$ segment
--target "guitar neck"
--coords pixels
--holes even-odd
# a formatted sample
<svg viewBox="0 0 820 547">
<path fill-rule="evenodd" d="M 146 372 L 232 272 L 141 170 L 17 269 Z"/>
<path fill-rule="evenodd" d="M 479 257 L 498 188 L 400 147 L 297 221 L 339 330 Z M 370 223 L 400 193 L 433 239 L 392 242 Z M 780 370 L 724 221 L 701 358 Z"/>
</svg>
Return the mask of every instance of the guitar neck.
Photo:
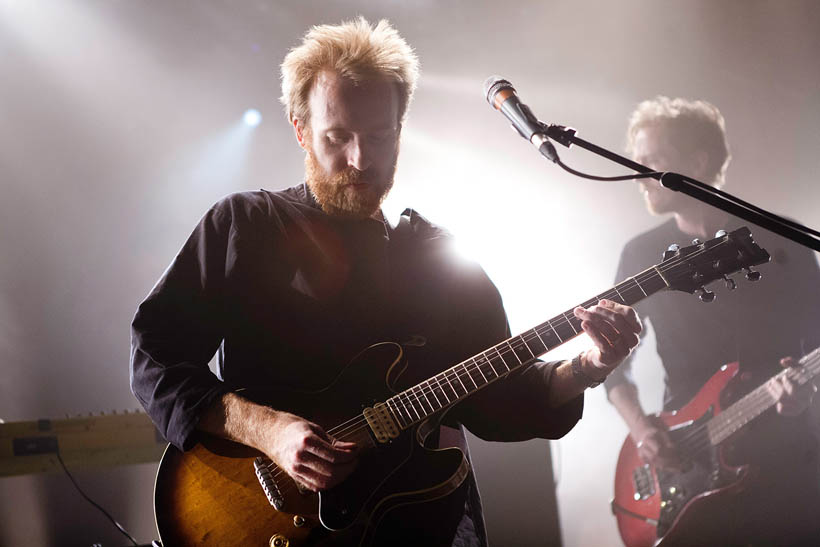
<svg viewBox="0 0 820 547">
<path fill-rule="evenodd" d="M 774 405 L 777 401 L 768 391 L 764 383 L 706 423 L 711 444 L 716 445 L 722 442 Z M 815 376 L 820 373 L 820 346 L 799 360 L 799 368 L 787 368 L 775 376 L 788 376 L 795 384 L 802 385 L 808 382 Z"/>
<path fill-rule="evenodd" d="M 458 402 L 516 369 L 533 362 L 540 356 L 574 338 L 582 332 L 581 321 L 573 315 L 574 307 L 519 335 L 510 338 L 388 399 L 386 403 L 402 428 L 407 428 L 426 419 Z M 660 266 L 653 266 L 579 305 L 585 307 L 592 306 L 602 299 L 608 299 L 627 305 L 632 305 L 653 294 L 669 287 Z"/>
</svg>

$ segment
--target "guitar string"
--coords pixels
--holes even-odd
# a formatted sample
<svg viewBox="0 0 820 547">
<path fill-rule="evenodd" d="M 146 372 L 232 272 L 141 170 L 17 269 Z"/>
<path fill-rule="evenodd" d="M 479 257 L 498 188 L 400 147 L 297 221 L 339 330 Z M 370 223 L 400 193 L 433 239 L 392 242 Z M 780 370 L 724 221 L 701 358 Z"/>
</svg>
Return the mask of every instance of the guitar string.
<svg viewBox="0 0 820 547">
<path fill-rule="evenodd" d="M 501 356 L 506 367 L 506 360 L 503 359 L 503 354 L 509 357 L 511 353 L 519 362 L 519 366 L 526 364 L 528 361 L 521 361 L 512 347 L 513 342 L 513 338 L 521 339 L 525 344 L 529 341 L 531 342 L 537 339 L 540 341 L 539 334 L 544 334 L 557 327 L 562 327 L 567 324 L 570 324 L 574 333 L 580 333 L 570 322 L 574 319 L 579 322 L 581 321 L 573 316 L 571 320 L 566 318 L 566 311 L 557 320 L 551 321 L 547 321 L 545 325 L 539 325 L 524 334 L 506 340 L 463 362 L 427 380 L 428 385 L 431 379 L 432 380 L 440 376 L 451 376 L 460 380 L 459 372 L 456 370 L 460 365 L 464 372 L 470 373 L 477 371 L 481 373 L 481 367 L 486 367 L 488 364 L 493 371 L 492 361 L 495 357 L 490 358 L 486 355 L 494 351 Z M 658 275 L 658 269 L 662 272 L 667 272 L 678 266 L 680 263 L 692 261 L 690 259 L 706 252 L 706 249 L 701 249 L 690 254 L 685 257 L 675 257 L 668 262 L 648 269 L 618 284 L 628 283 L 631 279 L 635 281 L 636 285 L 640 288 L 640 281 L 646 281 Z M 401 392 L 390 398 L 391 399 L 401 398 L 403 394 L 410 401 L 411 405 L 416 401 L 427 416 L 423 403 L 419 394 L 423 396 L 428 400 L 428 404 L 434 412 L 436 411 L 429 402 L 429 396 L 435 392 L 435 388 L 424 388 L 421 383 Z M 592 305 L 602 298 L 616 299 L 616 297 L 623 300 L 618 291 L 617 286 L 581 304 L 583 306 Z M 328 431 L 328 433 L 333 435 L 344 434 L 344 429 L 355 426 L 362 423 L 361 415 Z M 712 248 L 723 245 L 727 242 L 723 240 Z M 545 347 L 545 351 L 551 351 L 552 348 Z M 559 336 L 559 341 L 562 343 L 570 339 L 561 340 Z M 472 360 L 474 364 L 465 364 Z M 499 349 L 506 345 L 509 348 Z M 475 382 L 470 374 L 472 383 L 476 383 Z M 356 421 L 358 421 L 358 424 L 349 424 Z M 448 380 L 448 383 L 452 384 L 452 380 Z M 629 290 L 625 286 L 624 291 Z M 537 331 L 540 327 L 541 332 Z M 419 419 L 422 419 L 419 414 Z M 533 332 L 536 334 L 529 334 Z M 457 393 L 455 389 L 452 390 Z M 411 424 L 415 422 L 414 419 Z"/>
<path fill-rule="evenodd" d="M 408 426 L 416 422 L 407 410 L 407 403 L 401 401 L 403 395 L 420 420 L 452 403 L 443 387 L 442 380 L 449 385 L 457 401 L 471 393 L 465 390 L 465 394 L 460 397 L 453 383 L 454 378 L 464 385 L 462 378 L 465 372 L 477 389 L 479 387 L 472 374 L 476 370 L 485 378 L 482 387 L 506 373 L 499 374 L 493 365 L 493 360 L 497 357 L 489 357 L 488 353 L 495 352 L 508 372 L 512 371 L 503 357 L 514 357 L 520 364 L 513 368 L 527 364 L 536 358 L 520 360 L 513 346 L 518 343 L 510 338 L 485 351 L 480 354 L 390 398 L 398 410 L 403 409 L 410 419 Z M 657 276 L 659 272 L 667 272 L 686 262 L 706 252 L 706 247 L 683 257 L 679 256 L 659 265 L 647 269 L 625 280 L 609 290 L 581 304 L 586 307 L 595 303 L 602 298 L 619 299 L 625 303 L 617 287 L 631 281 L 635 282 L 635 287 L 623 287 L 622 291 L 633 290 L 636 286 L 643 291 L 641 283 Z M 580 333 L 572 324 L 572 320 L 581 321 L 573 316 L 568 320 L 565 311 L 558 319 L 546 322 L 515 338 L 521 340 L 532 355 L 528 342 L 539 341 L 546 351 L 538 353 L 542 354 L 554 349 L 546 346 L 540 336 L 570 323 L 574 333 L 570 338 L 563 340 L 555 333 L 561 343 L 565 342 Z M 328 433 L 341 440 L 349 434 L 356 433 L 366 426 L 366 418 L 360 415 L 328 431 Z M 488 366 L 487 375 L 492 370 L 496 377 L 489 380 L 482 370 Z M 449 403 L 443 405 L 436 394 L 437 389 Z M 439 409 L 435 408 L 431 402 L 431 396 L 439 402 Z M 716 244 L 713 248 L 724 245 L 725 240 Z M 427 412 L 424 405 L 425 400 L 431 412 Z M 416 408 L 416 404 L 422 409 L 420 414 Z M 432 386 L 433 381 L 438 384 L 438 388 Z M 399 412 L 399 418 L 404 419 Z"/>
<path fill-rule="evenodd" d="M 775 402 L 767 391 L 760 386 L 737 403 L 742 405 L 741 409 L 733 406 L 725 412 L 717 415 L 714 419 L 720 418 L 718 426 L 714 427 L 712 432 L 713 436 L 708 435 L 708 422 L 695 428 L 686 436 L 676 443 L 685 456 L 691 457 L 711 445 L 717 445 L 746 423 L 750 421 L 767 409 Z M 738 426 L 738 420 L 746 411 L 751 415 Z M 712 440 L 718 434 L 726 436 L 716 443 Z M 791 376 L 797 375 L 797 379 L 801 378 L 796 370 Z M 703 435 L 704 430 L 707 430 L 707 435 Z M 730 415 L 726 416 L 728 411 Z"/>
<path fill-rule="evenodd" d="M 732 412 L 733 416 L 725 418 L 717 429 L 712 432 L 714 436 L 704 435 L 698 435 L 708 428 L 707 424 L 700 426 L 688 436 L 685 443 L 677 443 L 684 455 L 690 457 L 710 446 L 718 445 L 738 429 L 761 414 L 776 402 L 766 389 L 750 393 L 750 398 L 744 400 L 744 408 L 749 414 L 745 420 L 738 420 L 742 415 L 736 411 Z M 718 442 L 711 440 L 719 434 L 724 437 Z M 723 417 L 725 413 L 717 415 Z"/>
<path fill-rule="evenodd" d="M 425 409 L 422 399 L 416 391 L 425 399 L 433 414 L 448 405 L 441 405 L 439 409 L 435 409 L 430 401 L 430 395 L 435 396 L 435 389 L 429 385 L 434 378 L 439 385 L 439 390 L 444 394 L 439 377 L 443 375 L 455 395 L 459 393 L 453 387 L 452 380 L 447 377 L 451 375 L 462 383 L 461 377 L 456 369 L 461 366 L 462 370 L 467 373 L 474 385 L 479 386 L 472 377 L 471 372 L 477 371 L 487 379 L 480 368 L 489 365 L 490 369 L 497 375 L 494 379 L 485 381 L 483 385 L 487 384 L 501 376 L 494 370 L 492 359 L 486 355 L 490 352 L 495 351 L 501 359 L 508 372 L 512 370 L 506 364 L 505 355 L 512 354 L 519 363 L 515 368 L 526 364 L 536 359 L 521 361 L 513 348 L 512 337 L 467 360 L 427 380 L 428 388 L 424 388 L 422 384 L 418 384 L 391 397 L 397 407 L 402 406 L 411 420 L 408 426 L 416 422 L 408 411 L 406 403 L 399 404 L 402 394 L 407 399 L 411 407 L 418 416 L 419 422 L 429 415 Z M 662 272 L 668 272 L 685 262 L 689 262 L 694 258 L 710 250 L 726 244 L 727 240 L 723 240 L 712 247 L 708 249 L 704 247 L 684 257 L 678 256 L 666 262 L 647 269 L 627 279 L 605 292 L 581 304 L 586 307 L 595 303 L 602 298 L 619 299 L 625 303 L 617 288 L 620 285 L 634 281 L 636 286 L 643 292 L 640 282 L 649 280 Z M 565 312 L 556 320 L 550 320 L 545 324 L 539 325 L 527 332 L 514 338 L 521 339 L 531 354 L 528 341 L 534 342 L 537 338 L 544 345 L 539 335 L 569 324 L 573 330 L 574 334 L 565 340 L 558 339 L 562 343 L 581 333 L 572 325 L 572 319 L 579 320 L 573 316 L 569 320 Z M 366 427 L 367 419 L 360 415 L 329 430 L 328 434 L 340 439 L 354 433 Z M 423 419 L 415 407 L 415 402 L 421 407 Z M 538 354 L 545 353 L 555 348 L 544 347 L 545 351 Z M 505 344 L 509 349 L 501 349 Z M 473 360 L 473 364 L 463 364 Z M 631 289 L 624 286 L 623 291 Z M 465 396 L 471 393 L 466 391 Z M 539 327 L 543 332 L 538 332 Z"/>
<path fill-rule="evenodd" d="M 765 388 L 763 384 L 745 396 L 722 413 L 717 415 L 711 420 L 692 429 L 683 437 L 675 443 L 683 455 L 690 458 L 711 445 L 716 444 L 708 434 L 708 424 L 717 419 L 718 426 L 714 426 L 712 432 L 714 436 L 727 434 L 723 440 L 737 430 L 738 420 L 746 413 L 751 414 L 739 427 L 755 418 L 776 402 Z M 791 369 L 786 369 L 775 376 L 783 374 L 790 376 L 800 384 L 806 383 L 820 371 L 820 354 L 813 356 L 808 353 L 806 361 L 800 364 L 801 368 L 809 371 L 809 377 L 804 377 L 801 370 Z M 707 434 L 703 435 L 705 429 Z"/>
<path fill-rule="evenodd" d="M 762 384 L 720 414 L 705 424 L 693 429 L 688 435 L 679 440 L 677 444 L 686 443 L 691 439 L 697 436 L 703 428 L 708 428 L 708 424 L 717 418 L 717 425 L 713 426 L 713 434 L 733 433 L 732 429 L 736 427 L 738 419 L 748 412 L 764 411 L 775 402 Z M 801 370 L 793 369 L 786 369 L 775 376 L 785 374 L 800 384 L 807 382 L 820 371 L 820 354 L 814 357 L 810 353 L 801 364 L 801 368 L 809 371 L 809 377 L 804 377 Z M 747 419 L 747 422 L 757 416 L 757 414 Z"/>
</svg>

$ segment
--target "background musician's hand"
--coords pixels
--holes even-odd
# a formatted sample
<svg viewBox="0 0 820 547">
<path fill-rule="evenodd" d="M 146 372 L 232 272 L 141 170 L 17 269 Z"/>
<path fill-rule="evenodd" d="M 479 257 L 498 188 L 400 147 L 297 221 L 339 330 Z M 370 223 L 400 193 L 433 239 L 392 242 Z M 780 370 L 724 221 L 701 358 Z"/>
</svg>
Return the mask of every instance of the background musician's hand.
<svg viewBox="0 0 820 547">
<path fill-rule="evenodd" d="M 660 467 L 678 468 L 681 464 L 668 434 L 666 426 L 657 418 L 646 416 L 637 422 L 630 434 L 636 445 L 639 455 L 644 462 Z"/>
<path fill-rule="evenodd" d="M 359 450 L 355 443 L 340 441 L 329 436 L 320 426 L 292 414 L 279 411 L 270 430 L 268 448 L 263 449 L 280 468 L 305 487 L 313 491 L 325 490 L 338 484 L 350 475 L 355 467 Z"/>
<path fill-rule="evenodd" d="M 765 384 L 770 395 L 777 401 L 776 408 L 779 414 L 787 416 L 796 416 L 804 412 L 810 406 L 816 388 L 813 383 L 808 381 L 801 385 L 784 374 L 773 377 Z M 788 368 L 790 367 L 799 374 L 804 374 L 798 363 L 791 357 L 787 357 L 780 360 L 781 366 Z"/>
<path fill-rule="evenodd" d="M 596 345 L 582 355 L 582 368 L 589 372 L 589 376 L 593 378 L 603 378 L 613 369 L 618 366 L 639 342 L 639 334 L 642 329 L 640 319 L 633 308 L 603 298 L 598 304 L 585 309 L 581 307 L 575 308 L 574 312 L 575 316 L 582 320 L 581 326 Z"/>
</svg>

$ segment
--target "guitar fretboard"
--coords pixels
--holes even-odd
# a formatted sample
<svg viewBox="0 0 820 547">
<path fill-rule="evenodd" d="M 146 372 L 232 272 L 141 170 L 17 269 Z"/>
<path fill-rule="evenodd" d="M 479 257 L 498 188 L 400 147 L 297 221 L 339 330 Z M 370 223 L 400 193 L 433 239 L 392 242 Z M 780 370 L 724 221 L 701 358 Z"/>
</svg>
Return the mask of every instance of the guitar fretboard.
<svg viewBox="0 0 820 547">
<path fill-rule="evenodd" d="M 573 308 L 519 335 L 510 338 L 388 399 L 386 403 L 401 428 L 407 428 L 460 401 L 480 389 L 518 368 L 532 363 L 540 356 L 574 338 L 582 332 L 581 321 L 573 315 Z M 605 298 L 626 305 L 631 305 L 669 286 L 657 265 L 653 266 L 579 305 L 586 308 Z"/>
<path fill-rule="evenodd" d="M 716 445 L 725 440 L 744 426 L 757 417 L 777 402 L 768 391 L 765 384 L 763 384 L 710 420 L 707 424 L 708 435 L 712 445 Z M 799 367 L 786 369 L 780 372 L 777 376 L 787 375 L 790 379 L 799 385 L 807 383 L 815 376 L 820 373 L 820 346 L 799 360 Z"/>
</svg>

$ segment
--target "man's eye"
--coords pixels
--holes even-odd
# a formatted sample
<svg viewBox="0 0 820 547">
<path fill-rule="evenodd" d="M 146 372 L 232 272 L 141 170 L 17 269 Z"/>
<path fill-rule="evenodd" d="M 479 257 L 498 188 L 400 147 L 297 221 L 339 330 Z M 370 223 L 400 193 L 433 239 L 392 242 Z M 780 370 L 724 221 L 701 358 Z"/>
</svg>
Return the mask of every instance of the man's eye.
<svg viewBox="0 0 820 547">
<path fill-rule="evenodd" d="M 338 145 L 348 142 L 349 137 L 345 135 L 337 135 L 327 135 L 327 139 L 331 144 Z"/>
<path fill-rule="evenodd" d="M 381 132 L 383 133 L 378 133 L 368 136 L 368 140 L 374 143 L 382 143 L 388 141 L 392 137 L 393 133 L 391 132 Z"/>
</svg>

